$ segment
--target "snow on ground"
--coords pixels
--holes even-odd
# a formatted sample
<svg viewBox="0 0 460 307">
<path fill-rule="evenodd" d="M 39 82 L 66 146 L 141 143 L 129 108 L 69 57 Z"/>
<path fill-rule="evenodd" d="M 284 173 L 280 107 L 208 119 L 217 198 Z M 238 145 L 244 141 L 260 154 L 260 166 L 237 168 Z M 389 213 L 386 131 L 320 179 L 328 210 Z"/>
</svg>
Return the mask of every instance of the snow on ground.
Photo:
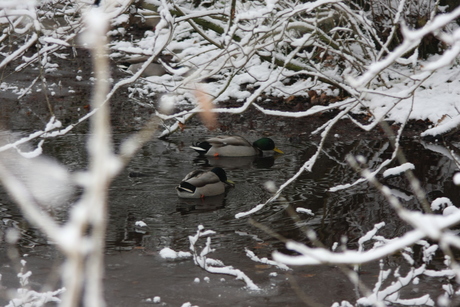
<svg viewBox="0 0 460 307">
<path fill-rule="evenodd" d="M 390 88 L 384 87 L 378 88 L 379 94 L 373 93 L 366 96 L 363 102 L 377 118 L 383 115 L 388 111 L 386 119 L 398 122 L 404 122 L 408 115 L 409 119 L 418 120 L 428 120 L 432 122 L 433 126 L 437 130 L 430 130 L 424 135 L 434 135 L 451 130 L 457 126 L 460 122 L 460 68 L 453 66 L 443 67 L 436 71 L 424 81 L 420 87 L 415 90 L 415 94 L 413 100 L 412 97 L 401 100 L 395 97 L 407 97 L 410 93 L 410 89 L 414 83 L 413 79 L 417 78 L 423 74 L 423 66 L 417 70 L 412 70 L 402 67 L 397 67 L 397 72 L 392 73 L 390 77 L 392 81 L 387 83 Z M 432 57 L 426 64 L 436 61 L 438 57 Z"/>
<path fill-rule="evenodd" d="M 136 221 L 135 224 L 135 226 L 140 227 L 147 227 L 147 224 L 145 222 L 141 221 Z"/>
</svg>

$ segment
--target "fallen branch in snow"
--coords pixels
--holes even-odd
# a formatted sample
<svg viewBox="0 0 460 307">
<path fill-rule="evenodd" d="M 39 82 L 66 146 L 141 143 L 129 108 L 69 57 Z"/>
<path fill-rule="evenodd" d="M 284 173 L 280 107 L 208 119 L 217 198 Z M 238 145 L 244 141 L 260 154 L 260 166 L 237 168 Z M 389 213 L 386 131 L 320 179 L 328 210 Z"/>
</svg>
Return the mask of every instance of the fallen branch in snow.
<svg viewBox="0 0 460 307">
<path fill-rule="evenodd" d="M 380 265 L 381 270 L 376 284 L 372 294 L 366 297 L 363 297 L 357 300 L 357 304 L 368 305 L 375 305 L 380 302 L 385 302 L 385 304 L 398 304 L 412 306 L 416 305 L 418 306 L 422 305 L 433 306 L 435 305 L 434 301 L 431 299 L 429 294 L 423 295 L 421 297 L 409 299 L 401 299 L 399 291 L 423 274 L 426 269 L 424 264 L 417 269 L 413 268 L 407 273 L 405 277 L 400 276 L 399 272 L 399 268 L 395 270 L 394 276 L 396 277 L 397 281 L 392 283 L 392 284 L 384 289 L 380 289 L 384 281 L 389 278 L 392 269 L 385 271 L 383 269 L 383 263 L 381 260 Z"/>
<path fill-rule="evenodd" d="M 190 249 L 192 253 L 195 264 L 199 266 L 205 270 L 211 273 L 231 275 L 245 282 L 248 289 L 257 291 L 261 289 L 244 273 L 241 270 L 235 269 L 231 266 L 225 266 L 221 261 L 206 257 L 208 254 L 214 251 L 211 247 L 211 238 L 208 236 L 215 234 L 215 232 L 211 230 L 204 230 L 204 226 L 199 225 L 196 235 L 192 236 L 189 236 L 190 245 Z M 201 237 L 207 237 L 205 246 L 199 254 L 196 247 L 196 244 Z"/>
<path fill-rule="evenodd" d="M 264 257 L 265 258 L 260 258 L 257 256 L 256 256 L 254 252 L 246 248 L 245 247 L 246 254 L 250 259 L 256 262 L 257 262 L 270 265 L 278 268 L 284 270 L 291 270 L 289 267 L 281 263 L 275 262 L 277 261 L 269 260 L 268 258 Z"/>
</svg>

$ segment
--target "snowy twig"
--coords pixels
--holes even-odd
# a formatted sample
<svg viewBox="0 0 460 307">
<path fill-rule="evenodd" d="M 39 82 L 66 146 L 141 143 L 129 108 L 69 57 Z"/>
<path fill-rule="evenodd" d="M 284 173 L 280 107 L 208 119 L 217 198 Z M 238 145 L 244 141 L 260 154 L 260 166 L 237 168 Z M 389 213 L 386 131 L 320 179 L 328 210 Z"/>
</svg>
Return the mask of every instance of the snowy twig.
<svg viewBox="0 0 460 307">
<path fill-rule="evenodd" d="M 231 275 L 236 277 L 236 279 L 240 279 L 245 282 L 248 289 L 253 290 L 260 290 L 260 288 L 245 274 L 240 270 L 235 269 L 231 266 L 225 266 L 221 261 L 208 258 L 207 257 L 208 254 L 214 250 L 211 247 L 211 238 L 208 236 L 216 233 L 210 230 L 205 231 L 203 226 L 199 224 L 198 230 L 195 236 L 189 236 L 190 245 L 190 249 L 193 255 L 194 262 L 199 266 L 205 270 L 211 273 Z M 200 237 L 207 237 L 205 246 L 199 254 L 195 245 Z"/>
</svg>

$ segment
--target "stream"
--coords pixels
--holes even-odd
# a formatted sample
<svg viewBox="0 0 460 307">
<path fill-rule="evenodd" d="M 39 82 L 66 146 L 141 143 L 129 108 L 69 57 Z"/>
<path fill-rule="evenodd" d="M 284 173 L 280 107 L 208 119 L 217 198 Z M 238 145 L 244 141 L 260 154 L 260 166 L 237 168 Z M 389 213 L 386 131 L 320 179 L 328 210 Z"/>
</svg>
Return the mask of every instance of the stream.
<svg viewBox="0 0 460 307">
<path fill-rule="evenodd" d="M 356 301 L 356 288 L 340 269 L 334 266 L 294 267 L 288 271 L 266 264 L 254 261 L 246 255 L 246 250 L 254 252 L 258 257 L 271 259 L 271 253 L 275 250 L 290 253 L 271 232 L 309 245 L 306 229 L 313 229 L 322 243 L 329 248 L 346 238 L 346 247 L 356 249 L 358 240 L 378 223 L 385 222 L 385 227 L 378 232 L 387 238 L 399 236 L 410 230 L 410 226 L 400 220 L 382 195 L 364 182 L 336 192 L 328 191 L 332 187 L 355 182 L 359 177 L 344 160 L 348 153 L 364 156 L 371 170 L 391 156 L 392 148 L 387 140 L 358 140 L 343 142 L 338 135 L 332 145 L 324 148 L 311 172 L 303 172 L 298 179 L 284 190 L 280 198 L 249 217 L 235 218 L 236 213 L 245 212 L 266 201 L 272 195 L 265 187 L 267 181 L 273 181 L 277 187 L 293 176 L 316 151 L 318 144 L 305 137 L 293 139 L 277 135 L 271 135 L 277 146 L 286 154 L 255 158 L 200 158 L 189 146 L 193 143 L 211 135 L 207 132 L 193 129 L 171 135 L 167 141 L 154 139 L 143 147 L 110 187 L 109 220 L 106 241 L 105 287 L 107 306 L 142 306 L 152 304 L 155 296 L 163 306 L 180 306 L 187 302 L 199 306 L 296 306 L 317 304 L 324 307 L 343 300 Z M 20 230 L 21 237 L 17 244 L 0 243 L 0 271 L 4 288 L 18 288 L 19 259 L 27 260 L 26 269 L 32 271 L 31 288 L 38 289 L 58 289 L 58 269 L 63 257 L 44 236 L 27 222 L 5 192 L 0 190 L 0 202 L 1 230 L 4 234 L 10 226 Z M 450 198 L 455 206 L 459 206 L 458 189 L 451 180 L 456 168 L 444 146 L 425 143 L 418 140 L 406 140 L 401 144 L 407 159 L 415 165 L 414 173 L 419 179 L 429 201 L 444 196 Z M 247 289 L 244 282 L 229 275 L 211 274 L 196 266 L 192 259 L 163 259 L 159 251 L 167 247 L 177 251 L 189 251 L 189 236 L 196 234 L 198 225 L 216 232 L 211 238 L 211 247 L 216 250 L 208 256 L 244 272 L 262 290 L 252 291 Z M 235 185 L 222 196 L 201 200 L 186 200 L 177 197 L 175 187 L 188 172 L 195 169 L 208 169 L 221 165 Z M 86 134 L 70 134 L 44 143 L 44 154 L 54 158 L 72 172 L 87 168 Z M 390 187 L 407 208 L 420 211 L 421 208 L 403 175 L 383 179 L 379 174 L 378 179 Z M 439 280 L 428 278 L 406 290 L 408 295 L 430 293 L 435 298 L 441 294 Z M 378 262 L 361 266 L 360 279 L 372 290 L 379 272 Z M 53 214 L 57 220 L 66 221 L 69 205 L 55 208 Z M 393 256 L 384 260 L 391 268 L 402 264 L 401 257 Z M 118 133 L 113 136 L 116 146 L 127 137 L 127 133 Z M 253 133 L 241 134 L 252 142 L 259 137 Z M 295 212 L 297 208 L 309 209 L 313 215 L 303 212 Z M 434 259 L 433 265 L 442 265 L 442 259 Z M 205 240 L 201 239 L 197 247 L 204 246 Z M 3 306 L 7 302 L 3 295 L 0 302 Z M 144 222 L 146 226 L 135 225 L 140 221 Z"/>
</svg>

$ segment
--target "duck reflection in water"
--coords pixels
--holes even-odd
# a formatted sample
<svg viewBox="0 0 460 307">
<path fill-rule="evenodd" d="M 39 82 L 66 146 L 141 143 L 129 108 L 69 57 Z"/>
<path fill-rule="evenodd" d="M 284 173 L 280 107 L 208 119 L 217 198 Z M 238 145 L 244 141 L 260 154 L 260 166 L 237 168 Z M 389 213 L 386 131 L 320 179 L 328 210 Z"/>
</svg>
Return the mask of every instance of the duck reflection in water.
<svg viewBox="0 0 460 307">
<path fill-rule="evenodd" d="M 180 198 L 180 201 L 175 210 L 183 215 L 188 214 L 198 213 L 211 212 L 225 207 L 225 194 L 215 196 L 207 197 L 199 199 L 188 199 Z"/>
<path fill-rule="evenodd" d="M 247 157 L 210 157 L 200 156 L 194 159 L 193 161 L 195 165 L 205 166 L 210 167 L 219 167 L 227 169 L 234 169 L 249 168 L 254 167 L 260 169 L 270 169 L 275 163 L 275 159 L 279 156 L 275 156 L 267 156 L 259 157 L 255 156 Z"/>
<path fill-rule="evenodd" d="M 139 246 L 142 247 L 147 245 L 148 240 L 150 240 L 151 235 L 148 226 L 144 223 L 138 220 L 133 212 L 129 212 L 126 218 L 124 227 L 123 238 L 117 238 L 113 243 L 116 250 L 131 250 L 134 248 Z"/>
</svg>

